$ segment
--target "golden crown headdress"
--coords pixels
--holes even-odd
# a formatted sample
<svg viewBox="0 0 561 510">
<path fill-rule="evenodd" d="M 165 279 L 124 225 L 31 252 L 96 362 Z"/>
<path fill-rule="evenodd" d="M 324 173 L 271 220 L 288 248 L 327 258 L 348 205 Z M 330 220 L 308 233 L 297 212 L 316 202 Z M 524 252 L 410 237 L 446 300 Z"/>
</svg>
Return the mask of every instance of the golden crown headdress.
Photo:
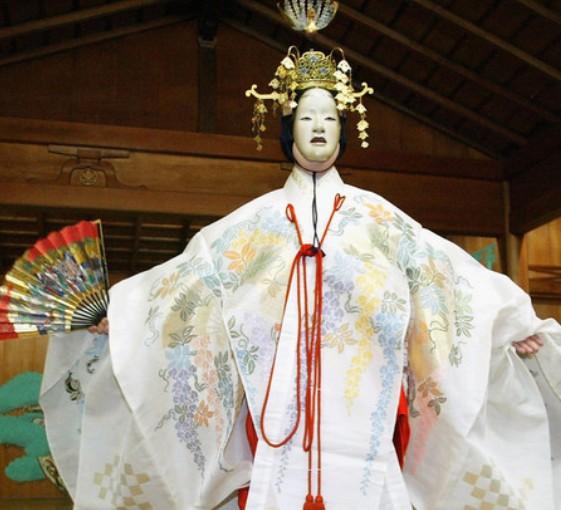
<svg viewBox="0 0 561 510">
<path fill-rule="evenodd" d="M 367 140 L 369 136 L 367 130 L 369 125 L 366 119 L 366 108 L 362 102 L 363 96 L 368 93 L 373 93 L 373 89 L 363 82 L 361 91 L 355 91 L 352 82 L 352 68 L 345 58 L 343 50 L 337 47 L 327 55 L 320 51 L 311 50 L 301 54 L 295 46 L 291 46 L 275 72 L 275 76 L 268 85 L 274 90 L 267 94 L 261 94 L 257 92 L 257 85 L 253 84 L 251 88 L 245 92 L 246 97 L 256 97 L 252 120 L 252 129 L 258 150 L 262 150 L 262 133 L 266 131 L 265 116 L 268 111 L 264 101 L 269 100 L 273 101 L 273 112 L 280 106 L 284 115 L 290 114 L 297 106 L 296 98 L 298 92 L 317 87 L 333 91 L 338 111 L 344 111 L 357 112 L 360 117 L 357 124 L 358 136 L 361 142 L 361 147 L 367 148 L 369 144 Z M 340 58 L 337 63 L 334 54 L 340 53 Z"/>
</svg>

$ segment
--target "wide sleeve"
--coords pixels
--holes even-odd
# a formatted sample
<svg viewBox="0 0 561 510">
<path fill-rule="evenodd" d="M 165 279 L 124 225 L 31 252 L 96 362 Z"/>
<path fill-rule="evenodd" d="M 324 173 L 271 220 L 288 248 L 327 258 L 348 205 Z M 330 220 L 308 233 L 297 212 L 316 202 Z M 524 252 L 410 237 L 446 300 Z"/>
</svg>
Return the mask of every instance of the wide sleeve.
<svg viewBox="0 0 561 510">
<path fill-rule="evenodd" d="M 76 496 L 78 469 L 80 462 L 80 455 L 82 436 L 81 432 L 84 418 L 85 398 L 89 393 L 92 382 L 98 375 L 98 367 L 105 363 L 108 356 L 107 335 L 90 334 L 87 330 L 78 330 L 67 333 L 61 332 L 51 333 L 43 373 L 39 401 L 44 413 L 45 427 L 50 450 L 65 487 L 74 500 Z"/>
<path fill-rule="evenodd" d="M 244 426 L 247 409 L 241 384 L 222 314 L 222 288 L 213 266 L 203 235 L 199 233 L 190 242 L 184 253 L 161 265 L 117 284 L 110 292 L 109 321 L 109 357 L 98 368 L 99 375 L 91 384 L 85 399 L 75 500 L 76 508 L 98 509 L 123 508 L 200 510 L 233 507 L 237 489 L 248 483 L 251 469 L 251 458 L 246 446 Z"/>
<path fill-rule="evenodd" d="M 512 343 L 538 333 L 547 345 L 535 359 L 545 374 L 543 380 L 555 408 L 561 408 L 561 389 L 558 376 L 561 363 L 561 327 L 553 320 L 542 321 L 536 317 L 529 296 L 505 276 L 488 270 L 457 246 L 425 229 L 419 229 L 404 243 L 401 260 L 410 285 L 412 308 L 408 361 L 410 416 L 412 437 L 406 463 L 405 474 L 415 507 L 419 510 L 490 508 L 503 508 L 554 509 L 554 485 L 553 472 L 559 460 L 554 458 L 552 467 L 553 439 L 552 428 L 556 410 L 546 410 L 540 389 L 529 369 L 515 352 Z"/>
</svg>

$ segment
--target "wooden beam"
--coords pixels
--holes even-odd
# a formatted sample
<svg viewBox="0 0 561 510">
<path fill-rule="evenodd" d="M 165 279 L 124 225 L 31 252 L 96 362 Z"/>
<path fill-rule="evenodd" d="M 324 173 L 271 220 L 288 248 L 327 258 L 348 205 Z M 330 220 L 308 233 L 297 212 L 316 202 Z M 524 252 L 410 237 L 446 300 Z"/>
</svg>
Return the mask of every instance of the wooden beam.
<svg viewBox="0 0 561 510">
<path fill-rule="evenodd" d="M 340 13 L 352 20 L 390 38 L 409 49 L 435 62 L 441 66 L 450 70 L 466 79 L 471 81 L 495 94 L 503 97 L 509 100 L 551 122 L 561 122 L 561 117 L 543 107 L 512 91 L 508 88 L 484 78 L 470 69 L 451 60 L 430 48 L 413 39 L 406 36 L 399 32 L 394 30 L 383 24 L 346 5 L 340 4 L 339 9 Z"/>
<path fill-rule="evenodd" d="M 346 56 L 360 65 L 405 87 L 455 113 L 499 134 L 506 139 L 520 146 L 525 145 L 526 141 L 524 137 L 504 126 L 500 125 L 449 99 L 418 83 L 411 80 L 391 69 L 378 63 L 367 57 L 319 33 L 315 33 L 310 39 L 328 48 L 338 47 L 342 48 Z M 282 17 L 274 10 L 253 0 L 237 0 L 240 5 L 277 23 L 283 23 Z"/>
<path fill-rule="evenodd" d="M 496 236 L 504 232 L 502 186 L 500 182 L 395 173 L 359 170 L 349 170 L 342 168 L 347 183 L 381 194 L 424 225 L 443 233 Z M 253 196 L 229 194 L 227 187 L 206 192 L 186 192 L 112 188 L 96 188 L 94 193 L 90 187 L 36 183 L 9 182 L 0 182 L 0 208 L 15 207 L 26 208 L 69 208 L 75 210 L 116 211 L 147 214 L 154 213 L 193 216 L 221 217 L 248 202 Z M 248 172 L 244 183 L 247 190 L 255 190 L 262 187 L 263 176 L 258 172 Z M 269 169 L 270 181 L 278 180 Z M 130 253 L 130 244 L 127 243 L 126 251 Z"/>
<path fill-rule="evenodd" d="M 561 171 L 561 149 L 545 159 L 512 177 L 510 186 L 511 216 L 511 231 L 517 234 L 522 234 L 554 219 L 561 216 Z"/>
<path fill-rule="evenodd" d="M 429 0 L 412 0 L 426 9 L 436 14 L 442 18 L 479 37 L 491 44 L 514 56 L 524 62 L 528 65 L 533 67 L 557 81 L 561 81 L 561 71 L 528 53 L 513 45 L 501 38 L 485 30 L 463 18 L 453 13 L 447 9 Z"/>
<path fill-rule="evenodd" d="M 26 35 L 36 32 L 49 30 L 70 24 L 83 22 L 102 17 L 114 15 L 128 10 L 137 9 L 154 5 L 168 3 L 174 0 L 122 0 L 99 6 L 79 10 L 64 14 L 26 22 L 13 26 L 4 27 L 0 28 L 0 40 Z"/>
<path fill-rule="evenodd" d="M 375 96 L 377 100 L 406 115 L 460 142 L 481 152 L 494 159 L 502 159 L 502 155 L 487 146 L 484 146 L 436 122 L 431 118 L 420 114 L 389 98 L 376 91 Z M 276 40 L 248 27 L 242 23 L 232 19 L 223 17 L 221 21 L 238 31 L 247 35 L 277 50 L 282 53 L 286 52 L 286 46 Z"/>
<path fill-rule="evenodd" d="M 53 144 L 108 148 L 164 154 L 171 154 L 282 163 L 285 159 L 276 140 L 268 139 L 261 152 L 256 150 L 254 141 L 249 137 L 244 137 L 179 131 L 54 121 L 0 117 L 0 142 L 49 145 Z M 341 165 L 352 168 L 371 169 L 411 174 L 461 177 L 480 180 L 501 181 L 503 177 L 502 162 L 488 159 L 452 158 L 440 158 L 420 154 L 358 149 L 349 148 L 341 161 Z"/>
<path fill-rule="evenodd" d="M 534 166 L 558 151 L 561 151 L 561 124 L 548 127 L 537 136 L 530 140 L 524 148 L 520 149 L 513 154 L 505 164 L 505 174 L 511 177 L 519 173 L 530 170 Z"/>
<path fill-rule="evenodd" d="M 530 265 L 529 268 L 530 274 L 530 278 L 529 282 L 530 286 L 531 297 L 543 300 L 550 300 L 561 301 L 561 266 L 555 265 Z"/>
<path fill-rule="evenodd" d="M 168 192 L 107 188 L 96 188 L 95 193 L 90 188 L 77 186 L 2 182 L 0 186 L 2 190 L 0 201 L 1 205 L 16 206 L 24 205 L 34 207 L 60 207 L 76 209 L 92 209 L 104 211 L 123 211 L 143 213 L 155 213 L 189 215 L 205 215 L 217 217 L 225 215 L 249 200 L 246 196 L 237 196 L 226 194 Z"/>
<path fill-rule="evenodd" d="M 0 58 L 0 67 L 19 63 L 43 57 L 84 46 L 94 44 L 129 35 L 166 26 L 185 21 L 186 17 L 173 15 L 156 19 L 148 22 L 136 24 L 129 26 L 106 32 L 97 33 L 50 45 L 37 49 L 25 52 L 17 53 L 9 57 Z"/>
<path fill-rule="evenodd" d="M 561 26 L 561 14 L 552 10 L 544 5 L 533 0 L 517 0 L 517 1 L 536 13 L 554 23 Z"/>
</svg>

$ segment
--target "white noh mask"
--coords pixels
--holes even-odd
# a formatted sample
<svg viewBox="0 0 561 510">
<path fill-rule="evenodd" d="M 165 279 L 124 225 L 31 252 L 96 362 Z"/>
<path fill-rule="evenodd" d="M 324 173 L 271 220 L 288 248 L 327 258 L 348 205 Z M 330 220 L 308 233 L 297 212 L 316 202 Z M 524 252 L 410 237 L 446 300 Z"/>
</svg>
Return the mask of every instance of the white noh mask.
<svg viewBox="0 0 561 510">
<path fill-rule="evenodd" d="M 329 92 L 320 88 L 313 88 L 306 91 L 301 97 L 294 113 L 293 136 L 296 147 L 307 160 L 315 162 L 322 162 L 328 160 L 338 148 L 341 128 L 335 100 Z"/>
</svg>

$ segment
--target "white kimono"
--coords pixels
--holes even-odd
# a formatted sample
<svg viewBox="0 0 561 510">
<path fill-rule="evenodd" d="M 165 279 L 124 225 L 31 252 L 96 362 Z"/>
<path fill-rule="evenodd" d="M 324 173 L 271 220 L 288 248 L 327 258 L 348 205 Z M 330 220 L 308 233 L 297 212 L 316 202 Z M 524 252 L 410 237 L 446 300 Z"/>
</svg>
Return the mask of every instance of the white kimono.
<svg viewBox="0 0 561 510">
<path fill-rule="evenodd" d="M 561 504 L 561 327 L 553 320 L 541 321 L 535 315 L 528 296 L 504 276 L 487 270 L 458 247 L 428 231 L 378 195 L 343 184 L 335 168 L 317 177 L 318 233 L 324 230 L 336 193 L 346 197 L 342 209 L 336 212 L 323 244 L 322 405 L 322 492 L 327 510 L 447 510 L 560 510 Z M 260 439 L 255 457 L 250 454 L 244 426 L 249 408 L 259 436 L 263 401 L 276 346 L 277 358 L 265 424 L 272 439 L 283 438 L 296 420 L 296 344 L 298 316 L 295 292 L 290 292 L 281 329 L 280 325 L 290 269 L 300 244 L 293 224 L 286 217 L 286 205 L 293 204 L 305 242 L 312 243 L 312 177 L 296 167 L 283 189 L 267 193 L 198 232 L 180 256 L 120 283 L 111 290 L 109 350 L 105 338 L 84 332 L 53 336 L 47 360 L 42 398 L 51 450 L 78 509 L 132 508 L 194 510 L 237 507 L 236 491 L 251 482 L 247 510 L 300 510 L 306 493 L 307 456 L 302 449 L 302 428 L 287 445 L 273 449 Z M 392 440 L 400 389 L 406 379 L 412 435 L 403 472 L 399 467 Z M 512 348 L 512 342 L 538 333 L 546 344 L 528 369 Z"/>
</svg>

